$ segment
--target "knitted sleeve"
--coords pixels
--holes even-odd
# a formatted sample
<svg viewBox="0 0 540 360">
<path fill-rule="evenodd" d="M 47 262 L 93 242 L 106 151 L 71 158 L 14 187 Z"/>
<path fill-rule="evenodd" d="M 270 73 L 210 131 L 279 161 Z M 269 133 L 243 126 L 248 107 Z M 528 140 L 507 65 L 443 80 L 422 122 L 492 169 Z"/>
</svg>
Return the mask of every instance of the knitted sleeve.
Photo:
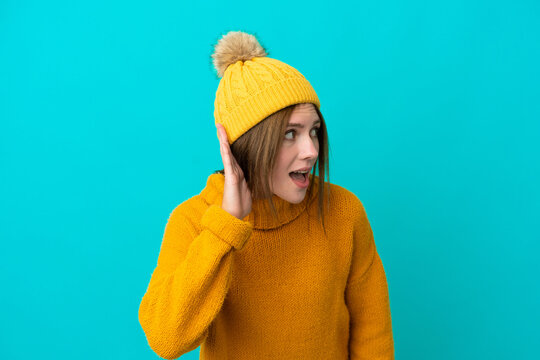
<svg viewBox="0 0 540 360">
<path fill-rule="evenodd" d="M 354 226 L 354 235 L 353 252 L 350 275 L 346 291 L 346 301 L 350 316 L 349 358 L 353 360 L 358 359 L 387 360 L 394 359 L 394 349 L 388 287 L 385 272 L 374 241 L 373 233 L 363 206 L 358 199 L 358 205 Z"/>
<path fill-rule="evenodd" d="M 252 233 L 252 225 L 233 216 L 217 205 L 210 205 L 200 220 L 200 227 L 195 226 L 184 211 L 174 210 L 168 220 L 163 238 L 157 265 L 151 277 L 150 282 L 139 307 L 138 317 L 150 347 L 160 356 L 166 359 L 175 359 L 186 353 L 195 349 L 201 344 L 208 334 L 208 328 L 220 311 L 230 284 L 233 250 L 241 249 Z"/>
</svg>

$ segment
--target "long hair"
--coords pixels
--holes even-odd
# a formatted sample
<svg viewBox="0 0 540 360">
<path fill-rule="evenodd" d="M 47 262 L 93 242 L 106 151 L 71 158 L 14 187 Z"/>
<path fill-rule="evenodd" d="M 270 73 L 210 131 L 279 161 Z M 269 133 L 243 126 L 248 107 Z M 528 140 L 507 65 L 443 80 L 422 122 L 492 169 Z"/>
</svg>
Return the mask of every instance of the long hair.
<svg viewBox="0 0 540 360">
<path fill-rule="evenodd" d="M 254 199 L 268 199 L 268 204 L 274 216 L 277 217 L 276 209 L 272 200 L 272 192 L 268 180 L 274 167 L 278 153 L 283 141 L 284 135 L 292 113 L 296 104 L 292 104 L 272 114 L 253 127 L 236 140 L 230 147 L 232 153 L 242 170 L 249 188 Z M 329 147 L 327 130 L 324 119 L 319 109 L 313 105 L 321 121 L 318 134 L 319 150 L 318 157 L 312 169 L 312 176 L 318 178 L 318 217 L 324 227 L 324 205 L 328 206 L 330 187 L 324 180 L 327 175 L 329 183 Z M 310 199 L 314 190 L 314 181 L 311 181 L 305 195 Z M 213 172 L 224 174 L 224 169 Z"/>
</svg>

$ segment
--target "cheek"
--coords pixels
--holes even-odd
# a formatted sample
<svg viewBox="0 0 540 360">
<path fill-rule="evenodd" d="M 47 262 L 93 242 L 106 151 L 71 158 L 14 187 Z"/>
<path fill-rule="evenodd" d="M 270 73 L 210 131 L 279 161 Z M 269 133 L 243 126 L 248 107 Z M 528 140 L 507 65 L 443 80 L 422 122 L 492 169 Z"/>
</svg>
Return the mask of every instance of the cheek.
<svg viewBox="0 0 540 360">
<path fill-rule="evenodd" d="M 276 159 L 276 162 L 274 167 L 274 171 L 280 173 L 286 170 L 287 168 L 287 152 L 282 149 L 278 155 Z"/>
</svg>

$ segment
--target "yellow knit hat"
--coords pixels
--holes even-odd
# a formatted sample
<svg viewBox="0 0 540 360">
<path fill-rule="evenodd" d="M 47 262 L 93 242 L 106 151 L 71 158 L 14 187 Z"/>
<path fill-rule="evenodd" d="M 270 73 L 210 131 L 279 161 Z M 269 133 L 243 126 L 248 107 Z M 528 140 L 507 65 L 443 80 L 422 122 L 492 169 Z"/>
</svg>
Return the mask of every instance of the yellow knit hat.
<svg viewBox="0 0 540 360">
<path fill-rule="evenodd" d="M 290 105 L 301 103 L 311 103 L 320 108 L 320 102 L 312 86 L 300 72 L 291 66 L 275 59 L 267 57 L 267 53 L 254 36 L 240 31 L 230 31 L 219 40 L 215 47 L 212 56 L 214 65 L 220 80 L 216 93 L 214 114 L 215 122 L 223 124 L 227 133 L 229 143 L 231 144 L 251 128 L 270 115 Z"/>
</svg>

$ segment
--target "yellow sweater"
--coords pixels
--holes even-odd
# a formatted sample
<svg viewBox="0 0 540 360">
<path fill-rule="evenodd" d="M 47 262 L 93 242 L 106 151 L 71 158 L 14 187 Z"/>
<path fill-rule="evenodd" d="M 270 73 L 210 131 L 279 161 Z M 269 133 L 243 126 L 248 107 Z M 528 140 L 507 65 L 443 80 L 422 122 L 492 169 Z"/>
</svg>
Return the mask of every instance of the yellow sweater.
<svg viewBox="0 0 540 360">
<path fill-rule="evenodd" d="M 200 359 L 296 359 L 395 359 L 387 281 L 382 263 L 376 249 L 372 231 L 362 203 L 353 193 L 335 184 L 330 184 L 330 211 L 325 213 L 326 237 L 317 219 L 317 201 L 315 194 L 294 205 L 273 195 L 281 219 L 276 222 L 264 208 L 261 200 L 254 200 L 251 213 L 241 220 L 221 209 L 224 179 L 222 174 L 211 174 L 202 192 L 178 205 L 171 213 L 166 226 L 157 263 L 139 308 L 139 320 L 151 348 L 160 356 L 167 359 L 175 359 L 201 345 Z M 310 176 L 316 189 L 318 179 Z"/>
</svg>

